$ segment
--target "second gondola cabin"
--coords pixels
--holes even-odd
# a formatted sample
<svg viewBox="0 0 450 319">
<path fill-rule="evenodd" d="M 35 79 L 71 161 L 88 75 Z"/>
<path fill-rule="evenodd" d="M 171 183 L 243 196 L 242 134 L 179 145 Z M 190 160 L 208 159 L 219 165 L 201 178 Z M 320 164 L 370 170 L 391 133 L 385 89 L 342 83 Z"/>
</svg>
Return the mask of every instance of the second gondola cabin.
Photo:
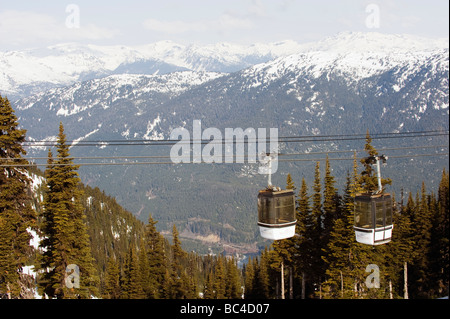
<svg viewBox="0 0 450 319">
<path fill-rule="evenodd" d="M 258 196 L 258 224 L 261 236 L 266 239 L 277 240 L 289 238 L 295 235 L 296 220 L 295 211 L 295 195 L 292 189 L 284 190 L 275 187 L 273 188 L 269 188 L 259 191 Z"/>
<path fill-rule="evenodd" d="M 380 194 L 357 194 L 354 201 L 355 206 L 354 227 L 357 242 L 369 245 L 377 245 L 384 244 L 391 241 L 393 227 L 392 216 L 392 199 L 390 194 L 386 193 L 382 193 Z"/>
</svg>

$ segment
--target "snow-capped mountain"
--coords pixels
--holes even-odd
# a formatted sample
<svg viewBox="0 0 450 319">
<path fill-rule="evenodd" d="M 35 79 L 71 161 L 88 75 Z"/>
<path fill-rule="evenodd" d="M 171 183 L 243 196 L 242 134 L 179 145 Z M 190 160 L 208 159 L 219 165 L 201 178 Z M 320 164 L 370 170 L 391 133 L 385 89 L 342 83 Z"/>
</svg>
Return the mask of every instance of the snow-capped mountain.
<svg viewBox="0 0 450 319">
<path fill-rule="evenodd" d="M 446 111 L 448 116 L 449 102 L 448 98 L 449 78 L 449 50 L 444 41 L 436 41 L 428 47 L 423 42 L 413 41 L 409 38 L 394 36 L 384 37 L 385 42 L 377 36 L 364 37 L 360 34 L 343 36 L 342 42 L 334 41 L 318 44 L 309 51 L 295 54 L 250 67 L 239 73 L 242 89 L 262 90 L 283 81 L 282 91 L 307 104 L 303 108 L 316 116 L 322 116 L 324 112 L 330 112 L 330 96 L 322 96 L 329 93 L 315 87 L 319 83 L 328 82 L 337 80 L 362 98 L 373 97 L 378 99 L 385 98 L 386 102 L 379 116 L 388 118 L 399 112 L 405 113 L 406 118 L 418 121 L 427 108 Z M 342 116 L 350 110 L 342 104 L 339 108 Z M 403 122 L 399 124 L 399 129 L 403 127 Z"/>
<path fill-rule="evenodd" d="M 49 102 L 48 109 L 50 111 L 56 110 L 56 115 L 68 116 L 77 114 L 88 109 L 99 106 L 107 110 L 117 99 L 143 99 L 143 95 L 147 93 L 158 94 L 171 94 L 171 96 L 177 95 L 193 87 L 224 75 L 216 72 L 203 72 L 183 71 L 160 75 L 147 75 L 129 74 L 113 75 L 98 79 L 81 82 L 77 82 L 68 87 L 56 88 L 30 96 L 21 100 L 18 109 L 23 110 L 34 106 L 43 96 Z M 81 102 L 78 98 L 82 97 Z"/>
<path fill-rule="evenodd" d="M 383 35 L 376 33 L 365 34 L 361 33 L 343 33 L 337 36 L 319 42 L 304 45 L 301 51 L 288 57 L 281 57 L 269 63 L 264 63 L 248 69 L 248 73 L 265 72 L 268 78 L 280 76 L 284 73 L 294 72 L 298 74 L 305 74 L 316 78 L 326 73 L 338 74 L 352 80 L 359 80 L 383 73 L 398 67 L 412 69 L 415 65 L 419 66 L 429 59 L 441 59 L 433 63 L 444 63 L 449 49 L 448 40 L 442 39 L 423 39 L 411 36 L 389 35 Z"/>
<path fill-rule="evenodd" d="M 0 93 L 9 95 L 13 99 L 39 92 L 46 89 L 70 85 L 74 82 L 103 77 L 108 75 L 128 73 L 139 74 L 162 74 L 185 70 L 212 72 L 229 72 L 236 71 L 254 64 L 268 61 L 274 58 L 294 53 L 299 49 L 300 45 L 292 41 L 269 44 L 258 44 L 247 46 L 224 43 L 206 46 L 190 45 L 182 45 L 169 41 L 163 41 L 135 47 L 115 46 L 82 45 L 71 43 L 21 51 L 0 52 Z"/>
<path fill-rule="evenodd" d="M 20 121 L 31 130 L 28 136 L 30 140 L 37 140 L 54 141 L 56 136 L 45 131 L 35 134 L 31 132 L 40 127 L 44 123 L 59 122 L 61 117 L 70 126 L 77 125 L 76 136 L 71 135 L 75 144 L 89 138 L 103 138 L 119 133 L 115 138 L 163 139 L 168 137 L 167 130 L 163 132 L 157 130 L 161 120 L 160 114 L 166 114 L 168 110 L 164 110 L 164 103 L 195 87 L 226 75 L 222 73 L 207 72 L 181 71 L 162 75 L 145 75 L 131 74 L 111 75 L 104 78 L 75 83 L 68 87 L 56 88 L 21 99 L 17 104 L 17 109 Z M 41 146 L 33 149 L 41 150 Z"/>
<path fill-rule="evenodd" d="M 191 130 L 193 119 L 201 119 L 203 127 L 215 127 L 222 131 L 226 128 L 278 128 L 279 136 L 307 136 L 341 134 L 385 133 L 444 130 L 449 130 L 449 58 L 448 41 L 375 34 L 346 33 L 320 42 L 301 45 L 290 43 L 289 48 L 298 47 L 294 53 L 262 63 L 254 64 L 233 73 L 186 71 L 149 75 L 115 74 L 41 92 L 12 103 L 21 126 L 27 130 L 27 140 L 54 141 L 59 121 L 63 123 L 69 140 L 76 144 L 82 141 L 106 141 L 91 147 L 72 147 L 72 156 L 130 156 L 169 155 L 168 148 L 146 147 L 118 147 L 107 143 L 113 140 L 154 140 L 167 139 L 172 129 L 181 126 Z M 169 230 L 172 221 L 194 218 L 193 224 L 216 219 L 219 213 L 224 224 L 231 225 L 234 240 L 254 240 L 250 211 L 254 211 L 254 192 L 265 183 L 264 177 L 253 174 L 253 167 L 226 165 L 209 165 L 83 167 L 83 180 L 98 186 L 117 198 L 122 205 L 137 214 L 148 211 Z M 398 184 L 392 187 L 418 187 L 422 181 L 438 181 L 444 167 L 448 167 L 448 158 L 440 156 L 398 160 L 393 160 L 384 172 Z M 205 48 L 199 49 L 204 59 L 197 59 L 183 47 L 170 44 L 172 51 L 168 53 L 162 49 L 169 43 L 160 43 L 151 49 L 155 58 L 169 66 L 186 69 L 207 69 L 208 61 L 231 65 L 239 49 L 223 45 L 231 53 L 220 55 L 219 49 L 209 57 Z M 284 152 L 332 151 L 363 148 L 364 141 L 331 141 L 327 143 L 297 143 L 282 145 Z M 279 164 L 279 174 L 273 178 L 280 185 L 284 185 L 282 172 L 312 180 L 314 162 Z M 406 145 L 402 139 L 381 140 L 377 147 L 399 149 L 414 143 L 426 145 L 448 143 L 448 135 L 438 140 L 408 140 Z M 341 187 L 345 182 L 345 174 L 351 167 L 350 163 L 337 161 L 332 164 Z M 208 231 L 225 237 L 223 226 L 208 224 Z M 130 66 L 138 60 L 137 55 L 126 64 L 117 58 L 115 66 Z M 255 58 L 268 50 L 254 46 Z M 219 192 L 222 205 L 212 207 L 208 204 L 216 201 Z M 234 62 L 243 63 L 245 54 Z M 37 155 L 36 150 L 30 150 L 30 156 Z"/>
<path fill-rule="evenodd" d="M 253 65 L 294 54 L 304 54 L 305 62 L 310 62 L 309 54 L 313 54 L 314 62 L 321 57 L 324 63 L 332 64 L 336 61 L 340 62 L 341 66 L 352 67 L 358 72 L 376 71 L 376 67 L 385 69 L 398 63 L 400 59 L 409 59 L 414 52 L 428 52 L 448 48 L 448 39 L 425 39 L 411 36 L 387 35 L 376 33 L 356 33 L 346 32 L 319 42 L 300 44 L 291 40 L 266 44 L 240 45 L 228 43 L 221 43 L 210 45 L 183 45 L 168 41 L 164 41 L 135 47 L 86 45 L 71 43 L 19 51 L 0 52 L 0 93 L 14 99 L 42 91 L 50 88 L 70 85 L 75 82 L 98 78 L 113 74 L 131 73 L 136 74 L 161 74 L 187 70 L 212 72 L 234 72 Z M 398 54 L 397 59 L 384 61 L 383 66 L 373 60 L 387 55 Z M 368 59 L 361 65 L 361 55 Z"/>
</svg>

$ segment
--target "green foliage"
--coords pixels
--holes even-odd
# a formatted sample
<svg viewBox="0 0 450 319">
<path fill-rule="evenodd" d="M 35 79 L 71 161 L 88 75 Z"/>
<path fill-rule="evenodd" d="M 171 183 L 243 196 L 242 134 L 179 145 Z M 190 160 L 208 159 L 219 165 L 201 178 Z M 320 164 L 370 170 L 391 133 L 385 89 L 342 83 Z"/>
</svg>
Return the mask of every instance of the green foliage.
<svg viewBox="0 0 450 319">
<path fill-rule="evenodd" d="M 94 260 L 91 253 L 91 247 L 81 199 L 80 180 L 76 171 L 78 167 L 72 163 L 69 152 L 69 148 L 66 144 L 66 138 L 62 124 L 60 124 L 57 145 L 57 156 L 54 160 L 50 151 L 46 174 L 48 187 L 43 204 L 42 231 L 45 239 L 40 242 L 43 252 L 39 268 L 43 270 L 40 285 L 48 297 L 67 298 L 89 298 L 97 293 L 97 283 L 98 279 L 94 264 Z M 66 267 L 73 264 L 80 268 L 80 282 L 79 287 L 69 288 L 66 282 Z"/>
<path fill-rule="evenodd" d="M 249 262 L 245 270 L 245 299 L 265 299 L 270 298 L 271 294 L 270 287 L 270 278 L 274 278 L 269 275 L 270 267 L 271 260 L 269 258 L 267 248 L 264 253 L 261 255 L 261 259 L 255 258 L 250 261 Z"/>
<path fill-rule="evenodd" d="M 141 268 L 139 267 L 140 261 L 136 252 L 136 248 L 134 246 L 130 246 L 129 251 L 126 257 L 125 263 L 123 267 L 122 288 L 121 298 L 126 299 L 140 299 L 144 298 L 144 291 L 142 283 L 141 272 Z"/>
<path fill-rule="evenodd" d="M 365 193 L 371 193 L 375 192 L 378 188 L 378 178 L 376 172 L 374 171 L 372 157 L 378 156 L 378 152 L 371 144 L 372 140 L 370 136 L 369 132 L 367 129 L 365 149 L 367 153 L 368 157 L 361 159 L 361 163 L 363 164 L 364 168 L 360 176 L 359 180 L 359 184 L 362 188 Z M 389 185 L 393 182 L 389 179 L 381 178 L 381 184 L 384 188 L 384 185 Z"/>
<path fill-rule="evenodd" d="M 12 298 L 21 296 L 22 292 L 20 281 L 22 268 L 30 257 L 33 248 L 29 244 L 31 237 L 29 230 L 36 230 L 36 212 L 31 206 L 31 198 L 29 190 L 31 182 L 26 170 L 19 166 L 6 166 L 0 168 L 0 293 L 5 294 Z M 19 129 L 17 119 L 8 99 L 0 96 L 0 165 L 26 165 L 29 163 L 22 157 L 26 153 L 22 146 L 27 131 Z"/>
<path fill-rule="evenodd" d="M 103 294 L 103 298 L 108 299 L 118 299 L 120 295 L 121 291 L 120 278 L 120 269 L 116 259 L 112 256 L 108 258 L 108 262 L 105 273 L 105 281 L 104 286 L 105 286 Z"/>
</svg>

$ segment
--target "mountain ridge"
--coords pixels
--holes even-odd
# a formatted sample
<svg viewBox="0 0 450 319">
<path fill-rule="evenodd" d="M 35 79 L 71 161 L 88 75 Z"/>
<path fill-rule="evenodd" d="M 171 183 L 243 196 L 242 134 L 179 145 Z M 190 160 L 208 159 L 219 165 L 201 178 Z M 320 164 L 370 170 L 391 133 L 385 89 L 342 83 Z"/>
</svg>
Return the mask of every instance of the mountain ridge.
<svg viewBox="0 0 450 319">
<path fill-rule="evenodd" d="M 160 42 L 143 46 L 134 47 L 118 46 L 104 46 L 71 44 L 62 44 L 40 49 L 5 52 L 0 52 L 0 63 L 3 67 L 0 73 L 0 87 L 4 94 L 12 95 L 14 97 L 22 97 L 51 88 L 70 85 L 75 82 L 104 77 L 112 74 L 125 73 L 148 74 L 161 74 L 184 70 L 199 71 L 232 72 L 258 62 L 266 61 L 274 57 L 267 52 L 261 54 L 250 52 L 246 53 L 246 46 L 233 46 L 237 52 L 233 54 L 228 45 L 224 46 L 222 52 L 215 50 L 221 47 L 220 43 L 214 47 L 182 46 L 175 43 Z M 135 69 L 141 63 L 141 68 Z M 279 54 L 284 50 L 279 50 Z"/>
<path fill-rule="evenodd" d="M 448 39 L 430 39 L 404 35 L 386 35 L 375 33 L 344 32 L 317 42 L 305 43 L 298 43 L 292 40 L 269 43 L 257 43 L 249 45 L 243 45 L 228 43 L 219 43 L 201 46 L 193 44 L 187 45 L 178 44 L 170 41 L 162 41 L 145 45 L 135 46 L 116 45 L 112 46 L 84 45 L 73 43 L 60 44 L 47 47 L 16 51 L 0 52 L 0 64 L 3 68 L 0 72 L 0 90 L 3 95 L 7 94 L 13 100 L 51 88 L 70 85 L 75 82 L 99 78 L 118 73 L 159 74 L 182 70 L 224 72 L 228 73 L 238 71 L 253 65 L 293 54 L 323 51 L 337 52 L 361 50 L 370 51 L 382 49 L 386 52 L 411 50 L 431 50 L 448 48 Z"/>
</svg>

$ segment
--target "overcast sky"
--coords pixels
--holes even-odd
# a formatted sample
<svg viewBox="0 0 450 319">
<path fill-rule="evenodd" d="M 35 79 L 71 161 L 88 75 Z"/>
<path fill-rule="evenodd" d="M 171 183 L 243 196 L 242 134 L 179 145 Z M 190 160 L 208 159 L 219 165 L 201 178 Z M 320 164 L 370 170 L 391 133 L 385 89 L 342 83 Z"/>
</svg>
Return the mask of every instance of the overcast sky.
<svg viewBox="0 0 450 319">
<path fill-rule="evenodd" d="M 99 44 L 139 45 L 164 40 L 169 40 L 185 44 L 207 44 L 221 42 L 248 44 L 259 42 L 267 43 L 290 39 L 300 42 L 316 41 L 343 31 L 377 32 L 399 34 L 411 34 L 429 37 L 448 37 L 449 21 L 449 0 L 311 0 L 159 0 L 155 1 L 143 0 L 75 0 L 71 1 L 51 0 L 23 0 L 13 1 L 0 0 L 0 51 L 46 46 L 59 43 L 72 42 Z"/>
</svg>

